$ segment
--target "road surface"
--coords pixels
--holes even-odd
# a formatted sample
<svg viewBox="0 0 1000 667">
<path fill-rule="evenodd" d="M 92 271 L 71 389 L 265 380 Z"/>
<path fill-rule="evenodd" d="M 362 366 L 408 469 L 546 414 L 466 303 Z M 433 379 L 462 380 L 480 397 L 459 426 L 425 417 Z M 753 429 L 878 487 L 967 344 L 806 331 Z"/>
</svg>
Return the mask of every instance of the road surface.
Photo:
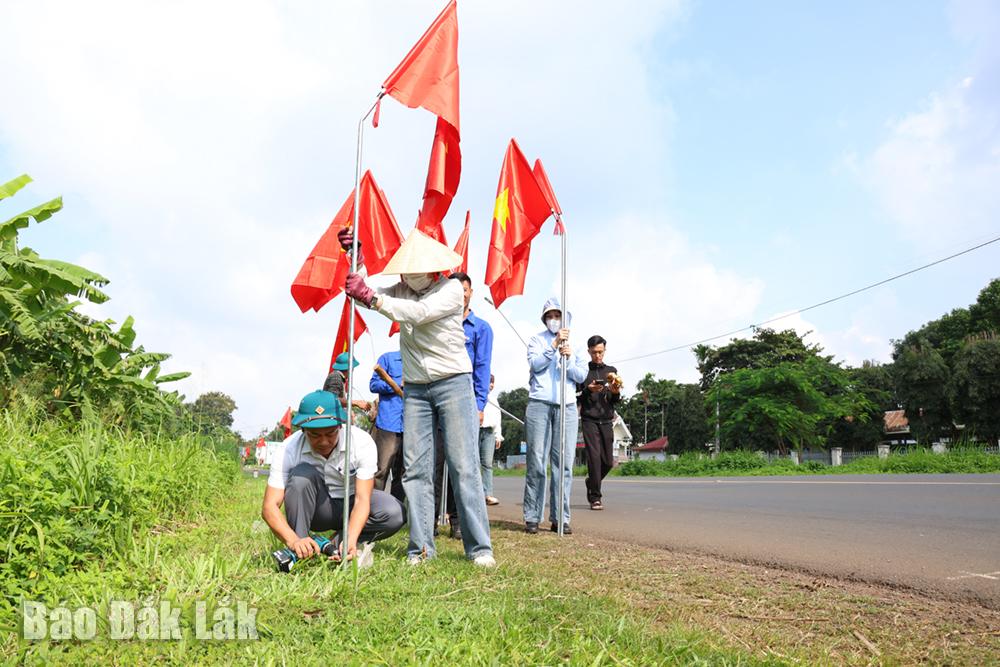
<svg viewBox="0 0 1000 667">
<path fill-rule="evenodd" d="M 571 507 L 573 535 L 566 539 L 585 540 L 587 535 L 625 540 L 631 543 L 716 555 L 735 560 L 790 568 L 826 575 L 896 585 L 955 598 L 975 600 L 994 608 L 1000 608 L 1000 475 L 857 475 L 782 477 L 688 478 L 608 477 L 604 483 L 604 511 L 590 511 L 583 478 L 574 478 Z M 522 522 L 523 477 L 495 477 L 494 493 L 503 504 L 489 508 L 490 519 Z"/>
</svg>

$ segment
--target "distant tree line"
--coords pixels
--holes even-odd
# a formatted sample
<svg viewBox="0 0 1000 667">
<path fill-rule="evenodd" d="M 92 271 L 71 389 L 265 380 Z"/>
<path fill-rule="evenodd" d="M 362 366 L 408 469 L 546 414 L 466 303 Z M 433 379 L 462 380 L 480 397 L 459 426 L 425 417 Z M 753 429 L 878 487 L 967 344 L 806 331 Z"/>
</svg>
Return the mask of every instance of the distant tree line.
<svg viewBox="0 0 1000 667">
<path fill-rule="evenodd" d="M 1000 281 L 994 278 L 970 307 L 956 309 L 893 342 L 892 362 L 885 364 L 869 361 L 852 368 L 835 362 L 818 345 L 806 343 L 794 330 L 755 329 L 750 339 L 734 339 L 724 346 L 699 345 L 693 349 L 701 378 L 697 384 L 685 384 L 647 374 L 635 384 L 635 391 L 621 402 L 618 409 L 637 445 L 668 435 L 670 452 L 706 451 L 718 437 L 721 449 L 782 451 L 836 447 L 869 450 L 883 440 L 883 414 L 889 410 L 904 409 L 914 439 L 925 446 L 941 438 L 981 440 L 996 444 L 1000 433 Z M 500 406 L 522 418 L 527 401 L 527 389 L 521 388 L 499 394 Z M 523 427 L 505 415 L 503 425 L 506 439 L 502 452 L 515 454 L 523 436 Z"/>
</svg>

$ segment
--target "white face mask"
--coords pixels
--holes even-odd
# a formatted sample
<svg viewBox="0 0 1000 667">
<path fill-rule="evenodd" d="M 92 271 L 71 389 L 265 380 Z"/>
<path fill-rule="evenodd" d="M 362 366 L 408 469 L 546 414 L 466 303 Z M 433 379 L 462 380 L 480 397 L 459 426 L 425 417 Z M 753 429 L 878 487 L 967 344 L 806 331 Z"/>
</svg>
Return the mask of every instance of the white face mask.
<svg viewBox="0 0 1000 667">
<path fill-rule="evenodd" d="M 416 292 L 423 292 L 432 285 L 433 281 L 425 272 L 421 274 L 403 274 L 401 277 L 402 281 L 412 290 Z"/>
<path fill-rule="evenodd" d="M 548 329 L 551 333 L 556 334 L 560 330 L 561 326 L 561 319 L 557 318 L 547 320 L 546 325 Z"/>
</svg>

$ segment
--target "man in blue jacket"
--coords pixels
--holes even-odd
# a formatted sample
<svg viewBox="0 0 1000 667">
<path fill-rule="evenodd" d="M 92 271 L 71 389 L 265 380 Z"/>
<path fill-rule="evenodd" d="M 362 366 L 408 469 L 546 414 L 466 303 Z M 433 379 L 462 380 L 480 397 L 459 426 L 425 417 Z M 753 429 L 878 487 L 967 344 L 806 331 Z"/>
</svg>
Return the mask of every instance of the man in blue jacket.
<svg viewBox="0 0 1000 667">
<path fill-rule="evenodd" d="M 549 491 L 551 530 L 558 533 L 558 521 L 563 521 L 563 534 L 570 534 L 570 495 L 578 422 L 576 399 L 576 385 L 585 381 L 588 372 L 587 363 L 583 356 L 572 352 L 569 339 L 569 317 L 564 318 L 558 299 L 550 298 L 542 308 L 542 320 L 546 328 L 528 341 L 527 359 L 530 367 L 529 398 L 526 409 L 525 422 L 527 445 L 527 463 L 523 507 L 526 533 L 536 534 L 545 506 L 546 461 L 550 460 L 551 467 Z M 563 497 L 563 516 L 557 518 L 558 500 L 556 493 L 559 476 L 559 446 L 564 447 L 563 470 L 564 474 Z M 560 395 L 565 400 L 565 441 L 560 444 Z M 564 394 L 560 392 L 560 358 L 566 358 L 567 375 Z"/>
<path fill-rule="evenodd" d="M 402 360 L 399 350 L 382 354 L 378 360 L 369 385 L 370 391 L 378 395 L 378 410 L 375 422 L 374 438 L 378 453 L 378 467 L 374 479 L 375 489 L 384 490 L 390 471 L 392 476 L 391 494 L 402 502 L 405 498 L 402 484 L 403 468 L 403 456 L 402 452 L 403 430 Z"/>
</svg>

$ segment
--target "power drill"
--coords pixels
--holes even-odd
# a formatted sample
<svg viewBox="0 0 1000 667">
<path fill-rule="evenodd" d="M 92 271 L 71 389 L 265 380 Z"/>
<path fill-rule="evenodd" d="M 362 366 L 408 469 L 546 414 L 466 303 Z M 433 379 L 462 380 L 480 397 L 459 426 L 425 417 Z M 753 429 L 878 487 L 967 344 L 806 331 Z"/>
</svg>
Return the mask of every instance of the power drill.
<svg viewBox="0 0 1000 667">
<path fill-rule="evenodd" d="M 289 572 L 298 560 L 298 558 L 294 551 L 289 548 L 283 548 L 272 553 L 272 557 L 276 560 L 279 572 Z M 310 536 L 318 545 L 321 553 L 327 556 L 334 556 L 337 552 L 337 547 L 332 541 L 320 535 L 311 535 Z"/>
</svg>

